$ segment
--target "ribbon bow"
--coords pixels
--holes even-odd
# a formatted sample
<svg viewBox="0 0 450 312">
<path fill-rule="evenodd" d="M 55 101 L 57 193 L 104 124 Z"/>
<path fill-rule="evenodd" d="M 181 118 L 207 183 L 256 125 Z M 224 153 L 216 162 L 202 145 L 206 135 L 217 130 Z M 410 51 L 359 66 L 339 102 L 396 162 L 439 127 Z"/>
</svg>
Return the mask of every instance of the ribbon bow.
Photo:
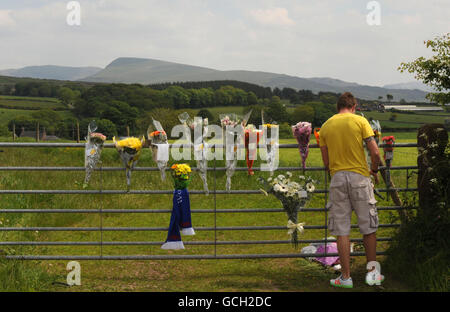
<svg viewBox="0 0 450 312">
<path fill-rule="evenodd" d="M 291 235 L 297 230 L 300 232 L 298 233 L 302 233 L 304 232 L 304 228 L 302 227 L 306 224 L 302 223 L 299 223 L 297 224 L 293 222 L 290 220 L 288 220 L 287 227 L 289 230 L 288 229 L 288 234 Z"/>
</svg>

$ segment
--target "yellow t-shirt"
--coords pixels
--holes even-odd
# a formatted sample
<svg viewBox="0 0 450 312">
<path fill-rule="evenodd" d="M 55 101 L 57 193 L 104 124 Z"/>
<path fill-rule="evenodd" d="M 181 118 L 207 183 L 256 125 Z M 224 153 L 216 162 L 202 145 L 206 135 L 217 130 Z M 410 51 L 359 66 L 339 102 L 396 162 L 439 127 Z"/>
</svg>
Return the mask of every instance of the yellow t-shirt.
<svg viewBox="0 0 450 312">
<path fill-rule="evenodd" d="M 369 177 L 370 173 L 368 167 L 364 150 L 363 140 L 375 135 L 369 123 L 364 117 L 350 113 L 338 114 L 333 116 L 324 123 L 320 130 L 320 146 L 327 146 L 328 150 L 330 172 L 332 176 L 339 171 L 351 171 Z"/>
</svg>

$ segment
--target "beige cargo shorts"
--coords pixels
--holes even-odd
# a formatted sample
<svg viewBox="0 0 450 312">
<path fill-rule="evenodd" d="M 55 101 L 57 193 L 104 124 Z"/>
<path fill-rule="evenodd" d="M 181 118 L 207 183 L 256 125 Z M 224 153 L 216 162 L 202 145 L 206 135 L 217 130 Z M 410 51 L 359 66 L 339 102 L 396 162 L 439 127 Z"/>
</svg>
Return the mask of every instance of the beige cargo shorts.
<svg viewBox="0 0 450 312">
<path fill-rule="evenodd" d="M 378 214 L 376 206 L 377 202 L 374 195 L 373 186 L 371 179 L 360 174 L 348 171 L 338 171 L 331 179 L 329 195 L 329 200 L 327 207 L 329 210 L 329 217 L 328 228 L 331 234 L 337 236 L 345 236 L 350 235 L 352 210 L 354 210 L 357 216 L 360 233 L 364 235 L 370 234 L 376 232 L 379 224 Z"/>
</svg>

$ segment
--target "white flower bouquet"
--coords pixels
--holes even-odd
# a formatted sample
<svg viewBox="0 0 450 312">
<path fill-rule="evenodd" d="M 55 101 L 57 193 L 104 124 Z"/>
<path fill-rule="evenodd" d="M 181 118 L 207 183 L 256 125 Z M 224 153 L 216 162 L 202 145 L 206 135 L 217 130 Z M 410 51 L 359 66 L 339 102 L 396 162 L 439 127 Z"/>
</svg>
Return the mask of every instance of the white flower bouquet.
<svg viewBox="0 0 450 312">
<path fill-rule="evenodd" d="M 186 111 L 178 116 L 178 118 L 182 124 L 190 130 L 185 132 L 190 132 L 190 136 L 185 135 L 190 138 L 190 143 L 193 144 L 194 152 L 194 158 L 196 161 L 198 171 L 203 183 L 205 193 L 208 195 L 209 194 L 209 190 L 207 182 L 207 172 L 208 164 L 207 155 L 208 149 L 206 141 L 208 134 L 208 127 L 209 123 L 207 118 L 197 117 L 192 119 Z"/>
<path fill-rule="evenodd" d="M 260 189 L 266 196 L 270 193 L 280 200 L 288 217 L 288 222 L 287 226 L 289 235 L 291 235 L 291 240 L 294 247 L 298 247 L 298 233 L 303 233 L 304 229 L 303 230 L 304 223 L 297 223 L 298 213 L 306 204 L 310 199 L 315 189 L 315 182 L 311 177 L 299 176 L 299 182 L 293 181 L 291 172 L 287 172 L 286 175 L 279 175 L 275 178 L 269 177 L 268 179 L 260 178 L 260 182 L 263 184 L 265 189 Z"/>
<path fill-rule="evenodd" d="M 168 139 L 167 135 L 159 121 L 153 119 L 154 130 L 152 126 L 149 126 L 147 133 L 147 137 L 150 142 L 150 146 L 149 146 L 152 151 L 152 155 L 153 159 L 156 163 L 161 175 L 161 179 L 164 181 L 166 177 L 165 171 L 167 167 L 167 164 L 169 160 L 169 146 Z"/>
<path fill-rule="evenodd" d="M 242 117 L 238 115 L 234 114 L 223 114 L 219 115 L 223 133 L 223 143 L 226 157 L 225 158 L 226 174 L 227 178 L 226 183 L 226 190 L 229 191 L 231 190 L 231 179 L 234 174 L 237 164 L 237 145 L 235 144 L 240 144 L 244 145 L 245 141 L 245 134 L 244 129 L 252 112 L 252 110 Z"/>
<path fill-rule="evenodd" d="M 100 161 L 100 159 L 104 143 L 107 137 L 100 133 L 96 133 L 97 127 L 96 123 L 93 120 L 88 127 L 88 134 L 86 138 L 85 153 L 85 180 L 83 184 L 83 188 L 87 188 L 91 177 L 91 175 L 97 165 Z"/>
</svg>

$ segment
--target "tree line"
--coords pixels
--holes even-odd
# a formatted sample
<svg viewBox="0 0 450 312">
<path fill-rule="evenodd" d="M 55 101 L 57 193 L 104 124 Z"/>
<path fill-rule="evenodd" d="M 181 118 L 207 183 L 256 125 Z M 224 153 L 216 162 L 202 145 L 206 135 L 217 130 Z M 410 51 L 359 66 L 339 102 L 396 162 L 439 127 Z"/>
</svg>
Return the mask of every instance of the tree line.
<svg viewBox="0 0 450 312">
<path fill-rule="evenodd" d="M 261 122 L 261 111 L 264 111 L 266 122 L 278 122 L 287 136 L 291 125 L 299 121 L 309 121 L 318 127 L 335 112 L 335 105 L 339 94 L 323 92 L 315 94 L 307 90 L 296 90 L 289 88 L 277 89 L 273 90 L 246 83 L 229 82 L 234 85 L 222 85 L 226 82 L 206 82 L 184 83 L 185 88 L 178 83 L 147 86 L 136 84 L 97 84 L 89 87 L 77 83 L 54 86 L 50 83 L 28 82 L 16 83 L 15 94 L 23 96 L 37 95 L 58 97 L 62 103 L 70 106 L 73 117 L 63 118 L 57 112 L 49 110 L 41 110 L 27 116 L 19 116 L 10 121 L 8 125 L 9 130 L 15 123 L 17 135 L 22 127 L 34 129 L 38 121 L 41 127 L 46 127 L 46 131 L 64 138 L 73 138 L 73 129 L 78 120 L 82 134 L 90 120 L 96 119 L 100 130 L 107 136 L 124 135 L 128 132 L 135 135 L 145 133 L 152 117 L 161 121 L 163 125 L 169 129 L 178 122 L 177 117 L 178 113 L 185 110 L 197 110 L 197 115 L 209 118 L 211 123 L 219 123 L 207 108 L 227 106 L 245 107 L 236 109 L 236 113 L 243 114 L 253 108 L 253 113 L 249 122 L 259 126 Z M 295 110 L 288 112 L 288 107 L 295 103 Z M 257 93 L 263 95 L 258 98 Z M 240 86 L 246 89 L 237 88 Z"/>
</svg>

